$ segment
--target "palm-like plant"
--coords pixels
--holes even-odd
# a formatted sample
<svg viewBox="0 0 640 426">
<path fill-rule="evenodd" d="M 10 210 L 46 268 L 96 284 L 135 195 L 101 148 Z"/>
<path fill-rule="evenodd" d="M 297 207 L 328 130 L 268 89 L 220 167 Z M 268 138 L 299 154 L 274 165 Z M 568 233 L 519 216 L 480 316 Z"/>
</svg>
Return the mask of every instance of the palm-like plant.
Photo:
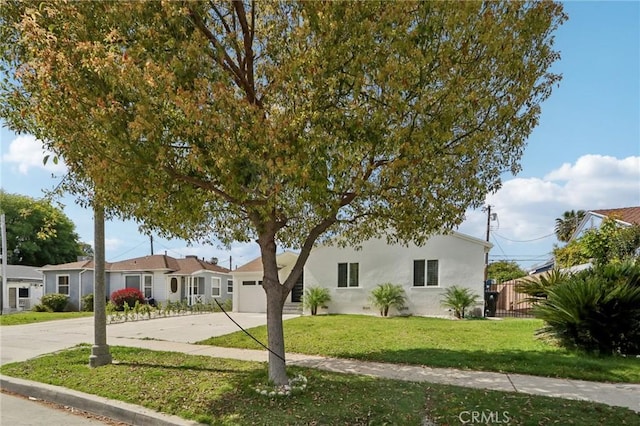
<svg viewBox="0 0 640 426">
<path fill-rule="evenodd" d="M 405 306 L 406 298 L 404 288 L 400 285 L 395 285 L 391 283 L 384 283 L 379 285 L 371 291 L 371 296 L 370 298 L 373 305 L 377 307 L 380 311 L 381 316 L 387 317 L 390 308 L 394 307 L 397 309 L 401 309 Z"/>
<path fill-rule="evenodd" d="M 311 315 L 316 315 L 318 307 L 322 306 L 331 300 L 331 297 L 328 288 L 312 287 L 305 290 L 303 298 L 303 306 L 311 310 Z"/>
<path fill-rule="evenodd" d="M 570 278 L 570 274 L 557 269 L 553 269 L 548 273 L 544 273 L 540 275 L 527 277 L 518 280 L 515 286 L 516 292 L 526 294 L 531 297 L 523 300 L 529 302 L 536 302 L 547 297 L 548 291 L 558 284 L 563 282 Z"/>
<path fill-rule="evenodd" d="M 571 210 L 564 212 L 562 218 L 556 218 L 555 233 L 559 241 L 564 242 L 568 242 L 585 215 L 585 211 L 581 210 L 575 211 Z"/>
<path fill-rule="evenodd" d="M 446 289 L 442 303 L 441 301 L 442 306 L 453 309 L 455 317 L 461 319 L 465 317 L 465 309 L 478 303 L 479 296 L 472 293 L 470 289 L 457 286 L 453 286 Z"/>
</svg>

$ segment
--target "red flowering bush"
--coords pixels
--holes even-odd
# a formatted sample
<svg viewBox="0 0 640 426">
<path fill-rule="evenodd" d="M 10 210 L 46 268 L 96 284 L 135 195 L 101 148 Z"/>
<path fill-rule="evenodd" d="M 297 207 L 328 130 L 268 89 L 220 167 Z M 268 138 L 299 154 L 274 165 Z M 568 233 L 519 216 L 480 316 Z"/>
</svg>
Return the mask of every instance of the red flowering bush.
<svg viewBox="0 0 640 426">
<path fill-rule="evenodd" d="M 110 299 L 115 305 L 117 310 L 123 310 L 125 302 L 133 309 L 137 300 L 140 304 L 144 304 L 145 302 L 144 296 L 140 290 L 133 288 L 125 288 L 113 292 L 110 297 Z"/>
</svg>

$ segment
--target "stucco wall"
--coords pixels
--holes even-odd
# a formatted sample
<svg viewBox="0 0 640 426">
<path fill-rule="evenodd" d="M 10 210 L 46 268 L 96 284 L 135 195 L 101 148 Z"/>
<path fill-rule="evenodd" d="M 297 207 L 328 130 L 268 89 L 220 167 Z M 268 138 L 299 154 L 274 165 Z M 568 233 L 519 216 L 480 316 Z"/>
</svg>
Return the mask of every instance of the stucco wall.
<svg viewBox="0 0 640 426">
<path fill-rule="evenodd" d="M 483 300 L 484 246 L 481 242 L 455 235 L 433 236 L 422 248 L 412 244 L 407 247 L 399 245 L 388 246 L 384 239 L 373 239 L 364 243 L 361 250 L 331 246 L 322 246 L 313 250 L 307 262 L 304 273 L 304 289 L 314 286 L 326 287 L 330 290 L 332 299 L 328 304 L 328 313 L 343 313 L 379 315 L 378 311 L 371 305 L 369 298 L 371 290 L 381 283 L 389 282 L 402 285 L 407 297 L 407 309 L 400 313 L 405 314 L 432 316 L 450 316 L 449 312 L 441 306 L 442 295 L 447 287 L 457 285 L 469 288 Z M 439 285 L 435 287 L 413 287 L 413 260 L 438 260 L 439 274 Z M 359 287 L 338 288 L 338 263 L 359 263 Z M 394 311 L 390 314 L 399 314 Z"/>
</svg>

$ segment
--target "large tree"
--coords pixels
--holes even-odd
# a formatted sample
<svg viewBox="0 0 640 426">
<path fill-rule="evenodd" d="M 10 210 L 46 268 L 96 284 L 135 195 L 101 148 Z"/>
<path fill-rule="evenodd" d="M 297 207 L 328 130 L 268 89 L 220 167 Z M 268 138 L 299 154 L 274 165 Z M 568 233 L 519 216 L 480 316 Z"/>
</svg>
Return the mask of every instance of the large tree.
<svg viewBox="0 0 640 426">
<path fill-rule="evenodd" d="M 6 217 L 8 263 L 18 265 L 41 266 L 75 261 L 79 255 L 83 254 L 82 246 L 86 243 L 80 243 L 73 222 L 59 209 L 55 207 L 47 200 L 37 200 L 23 195 L 6 193 L 0 190 L 0 212 L 4 213 Z"/>
<path fill-rule="evenodd" d="M 507 281 L 526 276 L 527 274 L 516 262 L 512 261 L 497 261 L 489 264 L 487 270 L 488 268 L 488 278 L 495 279 L 497 283 L 501 283 Z"/>
<path fill-rule="evenodd" d="M 357 244 L 371 236 L 386 235 L 389 240 L 423 243 L 431 234 L 451 230 L 462 222 L 466 208 L 481 206 L 487 193 L 499 189 L 504 171 L 517 172 L 527 137 L 539 120 L 540 106 L 560 77 L 548 70 L 559 54 L 553 50 L 553 32 L 565 18 L 561 5 L 550 2 L 244 2 L 6 2 L 0 12 L 2 65 L 12 78 L 0 91 L 0 112 L 14 130 L 32 132 L 65 159 L 73 177 L 90 181 L 100 203 L 126 217 L 133 217 L 160 234 L 205 241 L 215 236 L 225 242 L 254 240 L 259 244 L 264 271 L 263 287 L 266 292 L 270 378 L 277 384 L 286 384 L 281 307 L 301 273 L 314 243 L 339 235 L 343 244 Z M 276 258 L 277 246 L 300 249 L 299 257 L 288 278 L 279 279 Z"/>
</svg>

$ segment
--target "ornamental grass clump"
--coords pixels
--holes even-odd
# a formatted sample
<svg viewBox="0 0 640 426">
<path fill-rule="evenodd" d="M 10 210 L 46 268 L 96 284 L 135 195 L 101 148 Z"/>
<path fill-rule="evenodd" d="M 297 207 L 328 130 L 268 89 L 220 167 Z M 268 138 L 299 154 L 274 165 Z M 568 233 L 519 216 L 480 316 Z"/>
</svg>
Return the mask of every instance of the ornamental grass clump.
<svg viewBox="0 0 640 426">
<path fill-rule="evenodd" d="M 406 298 L 404 288 L 400 285 L 395 285 L 391 283 L 384 283 L 379 285 L 371 291 L 370 299 L 373 305 L 377 307 L 380 311 L 381 316 L 387 317 L 391 306 L 399 310 L 405 307 Z"/>
</svg>

